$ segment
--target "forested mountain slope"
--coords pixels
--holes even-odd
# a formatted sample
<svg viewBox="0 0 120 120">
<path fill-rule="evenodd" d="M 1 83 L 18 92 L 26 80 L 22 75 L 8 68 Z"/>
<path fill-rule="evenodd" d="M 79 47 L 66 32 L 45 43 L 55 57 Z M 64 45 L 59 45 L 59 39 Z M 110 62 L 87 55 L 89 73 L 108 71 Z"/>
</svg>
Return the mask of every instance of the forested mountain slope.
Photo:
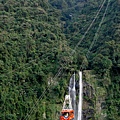
<svg viewBox="0 0 120 120">
<path fill-rule="evenodd" d="M 119 74 L 120 68 L 120 41 L 119 43 L 120 38 L 119 34 L 120 34 L 119 28 L 120 16 L 119 9 L 120 11 L 120 4 L 119 0 L 105 0 L 107 1 L 99 0 L 100 1 L 92 0 L 87 1 L 83 0 L 71 1 L 68 2 L 64 0 L 61 3 L 53 1 L 51 4 L 61 11 L 63 16 L 61 18 L 62 21 L 64 21 L 64 32 L 68 41 L 69 45 L 74 49 L 81 39 L 82 39 L 82 41 L 78 46 L 76 52 L 76 63 L 78 68 L 81 68 L 81 60 L 83 60 L 82 67 L 84 69 L 94 70 L 94 71 L 97 76 L 98 77 L 94 78 L 88 77 L 86 81 L 91 85 L 92 85 L 95 90 L 95 95 L 96 97 L 92 99 L 88 96 L 84 95 L 84 101 L 87 101 L 90 105 L 92 100 L 92 109 L 95 113 L 96 112 L 94 117 L 91 118 L 93 119 L 97 119 L 101 120 L 105 119 L 114 120 L 119 120 L 120 118 L 119 107 L 118 107 L 120 104 L 119 100 L 120 98 L 119 94 L 120 86 L 119 87 L 120 81 L 119 82 L 120 76 L 120 72 Z M 99 14 L 92 25 L 93 26 L 90 26 L 96 15 L 102 3 L 104 3 L 102 8 Z M 81 54 L 82 54 L 88 58 L 81 59 Z M 85 72 L 86 75 L 89 74 L 92 76 L 93 73 Z M 88 112 L 88 118 L 85 119 L 87 119 L 90 117 Z M 83 39 L 81 38 L 85 35 L 84 39 Z M 89 31 L 86 30 L 90 27 Z M 93 80 L 97 80 L 97 82 L 95 81 Z M 85 33 L 87 31 L 86 35 Z M 84 61 L 89 61 L 87 62 Z M 91 80 L 88 79 L 93 79 Z M 89 106 L 88 109 L 89 111 Z"/>
<path fill-rule="evenodd" d="M 53 120 L 58 119 L 64 97 L 67 91 L 67 86 L 70 75 L 81 68 L 84 72 L 84 80 L 90 84 L 95 91 L 94 100 L 88 96 L 84 95 L 84 101 L 89 104 L 88 108 L 92 107 L 93 111 L 91 119 L 100 120 L 106 119 L 107 120 L 120 120 L 120 85 L 119 87 L 120 81 L 120 33 L 120 0 L 111 0 L 103 21 L 97 34 L 96 33 L 109 0 L 106 0 L 100 13 L 92 26 L 81 43 L 77 47 L 76 51 L 72 54 L 71 54 L 78 43 L 95 17 L 100 6 L 103 2 L 103 0 L 32 0 L 1 0 L 0 3 L 0 119 L 5 120 L 46 120 Z M 94 43 L 87 57 L 86 55 L 95 35 L 97 35 Z M 92 80 L 92 77 L 87 76 L 98 76 Z M 97 107 L 100 102 L 100 109 Z M 58 76 L 59 70 L 62 70 Z M 103 100 L 98 98 L 103 97 Z M 46 89 L 49 85 L 49 89 Z M 57 77 L 53 76 L 57 75 Z"/>
<path fill-rule="evenodd" d="M 1 95 L 0 100 L 0 119 L 5 120 L 16 120 L 21 119 L 28 118 L 27 114 L 30 115 L 30 119 L 35 120 L 33 119 L 38 119 L 42 120 L 43 112 L 48 110 L 50 105 L 45 109 L 41 100 L 38 105 L 35 105 L 44 90 L 47 88 L 48 84 L 52 78 L 56 73 L 58 69 L 61 65 L 62 61 L 64 61 L 66 55 L 69 53 L 70 49 L 67 45 L 66 39 L 61 29 L 61 25 L 59 19 L 58 20 L 59 11 L 52 8 L 48 2 L 44 0 L 13 0 L 4 0 L 0 2 L 0 85 L 0 91 Z M 50 119 L 52 119 L 50 113 L 48 113 L 47 116 Z M 55 101 L 54 98 L 50 98 L 48 101 L 52 99 Z M 46 99 L 46 93 L 43 99 Z M 47 100 L 43 101 L 47 104 Z"/>
</svg>

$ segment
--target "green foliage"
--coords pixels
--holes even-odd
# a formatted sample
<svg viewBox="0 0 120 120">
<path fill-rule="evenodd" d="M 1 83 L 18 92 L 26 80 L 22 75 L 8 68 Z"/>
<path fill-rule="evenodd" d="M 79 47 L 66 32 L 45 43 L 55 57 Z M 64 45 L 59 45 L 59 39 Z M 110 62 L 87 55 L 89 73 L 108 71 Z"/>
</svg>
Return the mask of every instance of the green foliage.
<svg viewBox="0 0 120 120">
<path fill-rule="evenodd" d="M 9 0 L 1 1 L 0 6 L 1 6 L 0 17 L 0 74 L 0 78 L 1 88 L 0 86 L 1 97 L 0 101 L 2 104 L 0 114 L 0 119 L 5 120 L 11 120 L 24 119 L 25 117 L 30 115 L 32 120 L 35 119 L 43 119 L 42 115 L 43 117 L 44 110 L 49 118 L 50 119 L 54 119 L 53 117 L 51 118 L 48 111 L 47 113 L 47 108 L 43 110 L 43 109 L 38 107 L 33 109 L 33 106 L 38 106 L 41 104 L 41 100 L 37 105 L 36 101 L 39 101 L 39 99 L 48 86 L 48 79 L 54 77 L 57 71 L 61 64 L 61 58 L 64 56 L 63 51 L 68 55 L 70 47 L 66 47 L 66 40 L 65 36 L 62 32 L 59 19 L 55 17 L 57 13 L 51 6 L 48 1 L 42 0 L 43 1 L 35 0 L 30 1 L 28 0 L 25 1 L 21 0 L 20 1 L 14 0 L 15 1 Z M 48 101 L 54 101 L 56 103 L 51 97 Z M 62 95 L 56 96 L 61 98 L 64 96 Z M 51 106 L 48 105 L 48 108 L 51 109 Z M 52 95 L 54 96 L 57 94 L 55 93 Z M 43 97 L 46 99 L 47 95 Z M 53 87 L 51 85 L 50 89 Z M 44 101 L 47 102 L 47 100 Z"/>
<path fill-rule="evenodd" d="M 0 3 L 0 100 L 1 106 L 0 115 L 0 119 L 5 120 L 14 120 L 23 119 L 27 116 L 29 119 L 33 120 L 37 119 L 42 120 L 47 119 L 51 120 L 58 119 L 59 113 L 61 109 L 62 103 L 67 90 L 68 79 L 73 71 L 77 71 L 79 69 L 94 69 L 99 76 L 105 76 L 102 78 L 106 80 L 110 79 L 109 85 L 105 82 L 108 95 L 106 98 L 107 110 L 107 119 L 116 120 L 120 118 L 119 108 L 116 106 L 119 106 L 119 73 L 117 76 L 115 70 L 120 71 L 120 45 L 119 41 L 120 33 L 119 35 L 120 30 L 119 21 L 120 16 L 119 11 L 120 5 L 119 7 L 118 1 L 111 0 L 107 13 L 98 35 L 98 38 L 91 50 L 89 55 L 86 57 L 89 47 L 90 46 L 106 6 L 106 4 L 90 30 L 82 42 L 75 50 L 76 52 L 72 54 L 74 49 L 77 44 L 81 39 L 94 17 L 99 6 L 102 2 L 102 0 L 97 1 L 93 0 L 24 0 L 1 0 Z M 57 73 L 60 67 L 62 67 L 64 72 L 63 76 L 56 77 L 58 79 L 53 79 L 55 74 Z M 42 96 L 45 89 L 46 90 L 45 95 L 41 98 L 41 94 Z M 47 91 L 46 89 L 50 83 L 51 85 Z"/>
<path fill-rule="evenodd" d="M 110 70 L 112 66 L 112 61 L 106 57 L 100 54 L 99 54 L 93 58 L 93 62 L 92 65 L 93 69 L 97 72 L 96 73 L 103 75 L 107 72 L 106 71 Z"/>
<path fill-rule="evenodd" d="M 106 100 L 107 107 L 108 111 L 107 110 L 108 114 L 108 117 L 106 117 L 110 120 L 119 120 L 120 119 L 120 115 L 119 106 L 120 102 L 119 97 L 120 99 L 120 93 L 119 88 L 120 90 L 119 81 L 120 83 L 119 77 L 120 75 L 118 70 L 115 70 L 115 71 L 111 73 L 111 79 L 112 77 L 111 82 L 111 83 L 107 88 L 107 92 L 108 96 Z"/>
</svg>

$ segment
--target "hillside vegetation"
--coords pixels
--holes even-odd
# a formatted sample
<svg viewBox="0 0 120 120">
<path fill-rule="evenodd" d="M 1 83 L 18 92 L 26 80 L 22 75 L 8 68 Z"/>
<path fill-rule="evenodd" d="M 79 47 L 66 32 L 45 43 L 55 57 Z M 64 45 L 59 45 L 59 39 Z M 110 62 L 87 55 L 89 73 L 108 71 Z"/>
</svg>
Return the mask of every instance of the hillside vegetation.
<svg viewBox="0 0 120 120">
<path fill-rule="evenodd" d="M 94 99 L 84 96 L 84 100 L 93 104 L 94 113 L 91 119 L 100 120 L 120 120 L 120 72 L 120 24 L 119 26 L 120 18 L 120 0 L 110 0 L 110 2 L 103 21 L 101 25 L 100 24 L 103 15 L 109 0 L 106 0 L 104 5 L 89 31 L 85 34 L 86 31 L 89 27 L 103 2 L 103 0 L 54 0 L 1 0 L 0 3 L 0 120 L 54 120 L 58 119 L 63 102 L 64 96 L 67 92 L 68 81 L 73 72 L 82 69 L 85 75 L 84 77 L 85 81 L 92 85 L 95 93 Z M 95 108 L 97 107 L 100 96 L 103 97 L 104 102 L 100 102 L 102 112 Z M 88 80 L 93 78 L 87 76 L 98 76 L 92 80 Z M 84 35 L 86 35 L 80 44 L 78 44 Z M 97 30 L 100 25 L 99 32 Z M 100 88 L 96 90 L 97 86 Z M 92 47 L 90 48 L 91 43 Z"/>
</svg>

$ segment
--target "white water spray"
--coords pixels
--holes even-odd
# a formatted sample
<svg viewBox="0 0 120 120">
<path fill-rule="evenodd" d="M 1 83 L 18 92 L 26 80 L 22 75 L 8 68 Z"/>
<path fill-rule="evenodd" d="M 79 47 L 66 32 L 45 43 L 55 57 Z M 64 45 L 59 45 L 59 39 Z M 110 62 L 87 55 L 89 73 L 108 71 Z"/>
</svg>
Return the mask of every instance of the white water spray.
<svg viewBox="0 0 120 120">
<path fill-rule="evenodd" d="M 83 72 L 79 71 L 79 97 L 78 110 L 78 119 L 76 120 L 82 120 L 82 87 L 83 89 L 82 80 L 82 73 Z"/>
<path fill-rule="evenodd" d="M 74 115 L 74 120 L 76 120 L 76 91 L 75 87 L 76 83 L 75 78 L 75 74 L 74 72 L 73 83 L 73 87 L 72 91 L 73 97 L 72 103 L 73 105 L 74 113 L 75 117 Z"/>
<path fill-rule="evenodd" d="M 69 86 L 69 95 L 71 95 L 72 84 L 73 76 L 73 74 L 71 78 L 70 77 Z"/>
<path fill-rule="evenodd" d="M 74 111 L 75 116 L 74 120 L 76 120 L 76 93 L 75 84 L 76 86 L 75 77 L 75 73 L 71 76 L 69 84 L 69 93 L 72 103 L 72 107 Z"/>
<path fill-rule="evenodd" d="M 75 72 L 70 79 L 69 86 L 69 93 L 72 104 L 72 108 L 74 111 L 74 118 L 75 116 L 74 120 L 82 120 L 82 86 L 83 88 L 82 83 L 82 73 L 83 72 L 79 71 L 79 93 L 78 98 L 79 96 L 78 106 L 76 106 L 76 91 L 75 87 L 76 83 L 75 78 Z"/>
</svg>

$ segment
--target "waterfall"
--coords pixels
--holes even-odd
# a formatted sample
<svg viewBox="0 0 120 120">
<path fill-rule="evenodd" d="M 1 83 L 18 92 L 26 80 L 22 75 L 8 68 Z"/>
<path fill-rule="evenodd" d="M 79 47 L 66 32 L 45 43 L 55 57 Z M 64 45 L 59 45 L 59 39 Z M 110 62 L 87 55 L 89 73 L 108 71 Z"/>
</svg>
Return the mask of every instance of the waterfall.
<svg viewBox="0 0 120 120">
<path fill-rule="evenodd" d="M 78 110 L 78 119 L 76 120 L 82 120 L 82 86 L 83 88 L 82 83 L 82 73 L 83 72 L 79 71 L 79 97 Z"/>
<path fill-rule="evenodd" d="M 69 95 L 71 95 L 72 84 L 73 78 L 73 74 L 71 78 L 70 77 L 69 86 Z"/>
<path fill-rule="evenodd" d="M 73 82 L 73 87 L 72 91 L 73 97 L 72 101 L 74 113 L 75 116 L 74 120 L 76 120 L 76 91 L 75 87 L 76 83 L 75 78 L 75 74 L 74 72 L 74 76 L 73 79 L 74 77 Z"/>
<path fill-rule="evenodd" d="M 72 103 L 72 107 L 74 111 L 74 114 L 76 114 L 76 91 L 75 87 L 76 83 L 75 80 L 75 72 L 70 79 L 69 86 L 69 93 Z M 75 116 L 75 118 L 76 118 L 76 117 Z M 74 120 L 75 120 L 75 119 L 74 118 Z"/>
<path fill-rule="evenodd" d="M 72 102 L 72 108 L 74 111 L 74 120 L 82 120 L 82 73 L 83 72 L 79 71 L 79 91 L 78 98 L 79 96 L 78 106 L 76 106 L 76 87 L 75 89 L 76 84 L 75 77 L 75 72 L 71 77 L 69 83 L 69 92 L 70 98 Z"/>
</svg>

